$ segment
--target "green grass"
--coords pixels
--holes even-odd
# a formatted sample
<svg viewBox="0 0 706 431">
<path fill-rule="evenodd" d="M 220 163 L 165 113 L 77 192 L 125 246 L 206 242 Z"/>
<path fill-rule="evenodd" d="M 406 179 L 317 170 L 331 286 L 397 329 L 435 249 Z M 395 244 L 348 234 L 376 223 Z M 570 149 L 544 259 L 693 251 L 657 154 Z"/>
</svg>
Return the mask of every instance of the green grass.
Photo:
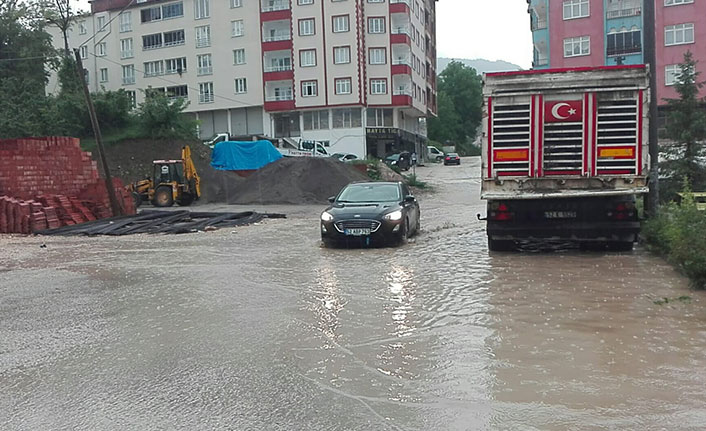
<svg viewBox="0 0 706 431">
<path fill-rule="evenodd" d="M 145 137 L 141 135 L 139 128 L 140 127 L 135 124 L 116 130 L 102 130 L 103 146 L 108 147 L 125 140 L 136 139 L 144 139 Z M 90 137 L 81 138 L 81 148 L 85 151 L 94 151 L 97 146 L 95 138 L 92 136 Z"/>
</svg>

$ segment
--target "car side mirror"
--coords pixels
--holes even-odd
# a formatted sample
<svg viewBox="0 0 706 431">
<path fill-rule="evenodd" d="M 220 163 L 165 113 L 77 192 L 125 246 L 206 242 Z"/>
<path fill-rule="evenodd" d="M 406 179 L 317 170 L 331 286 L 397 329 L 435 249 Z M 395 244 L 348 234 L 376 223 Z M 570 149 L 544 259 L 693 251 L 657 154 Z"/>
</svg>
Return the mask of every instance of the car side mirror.
<svg viewBox="0 0 706 431">
<path fill-rule="evenodd" d="M 329 197 L 328 200 L 330 203 L 334 203 L 336 198 L 335 196 L 331 196 L 333 197 Z"/>
<path fill-rule="evenodd" d="M 404 199 L 404 202 L 408 203 L 412 203 L 416 201 L 415 197 L 411 195 L 407 195 Z"/>
</svg>

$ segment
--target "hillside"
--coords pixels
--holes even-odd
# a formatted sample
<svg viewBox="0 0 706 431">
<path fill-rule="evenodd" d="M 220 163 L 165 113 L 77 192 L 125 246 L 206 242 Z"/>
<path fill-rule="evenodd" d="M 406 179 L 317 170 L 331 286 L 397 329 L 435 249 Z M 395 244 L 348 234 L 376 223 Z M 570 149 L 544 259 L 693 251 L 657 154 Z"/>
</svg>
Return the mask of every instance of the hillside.
<svg viewBox="0 0 706 431">
<path fill-rule="evenodd" d="M 465 59 L 437 58 L 437 72 L 440 74 L 451 61 L 460 61 L 466 65 L 474 68 L 479 73 L 508 71 L 521 70 L 520 66 L 507 62 L 501 60 L 493 61 L 482 59 Z"/>
</svg>

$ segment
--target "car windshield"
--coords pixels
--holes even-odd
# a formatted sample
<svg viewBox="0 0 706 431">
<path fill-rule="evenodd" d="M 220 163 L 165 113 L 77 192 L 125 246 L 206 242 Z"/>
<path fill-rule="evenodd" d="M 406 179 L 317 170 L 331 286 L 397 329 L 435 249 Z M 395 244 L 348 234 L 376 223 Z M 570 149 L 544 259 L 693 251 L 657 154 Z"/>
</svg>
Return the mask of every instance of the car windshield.
<svg viewBox="0 0 706 431">
<path fill-rule="evenodd" d="M 348 203 L 383 202 L 399 201 L 401 199 L 398 185 L 394 184 L 357 184 L 347 186 L 341 193 L 337 199 L 337 202 Z"/>
<path fill-rule="evenodd" d="M 459 155 L 456 153 L 448 153 L 447 155 L 451 157 L 456 157 Z"/>
<path fill-rule="evenodd" d="M 395 160 L 395 161 L 399 159 L 400 155 L 401 154 L 393 154 L 387 157 L 387 159 L 391 160 Z"/>
</svg>

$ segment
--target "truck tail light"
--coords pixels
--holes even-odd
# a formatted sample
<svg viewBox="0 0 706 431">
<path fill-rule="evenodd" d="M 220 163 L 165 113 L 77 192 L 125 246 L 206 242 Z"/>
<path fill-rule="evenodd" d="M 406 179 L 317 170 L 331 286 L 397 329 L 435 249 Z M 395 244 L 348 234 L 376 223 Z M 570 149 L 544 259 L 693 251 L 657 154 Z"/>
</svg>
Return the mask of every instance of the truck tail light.
<svg viewBox="0 0 706 431">
<path fill-rule="evenodd" d="M 514 213 L 510 211 L 509 207 L 504 203 L 495 203 L 490 206 L 489 218 L 490 220 L 499 221 L 511 221 L 514 217 Z"/>
<path fill-rule="evenodd" d="M 614 208 L 608 211 L 607 214 L 608 218 L 615 220 L 630 220 L 634 218 L 635 214 L 635 208 L 634 203 L 630 202 L 621 202 L 616 204 Z"/>
</svg>

